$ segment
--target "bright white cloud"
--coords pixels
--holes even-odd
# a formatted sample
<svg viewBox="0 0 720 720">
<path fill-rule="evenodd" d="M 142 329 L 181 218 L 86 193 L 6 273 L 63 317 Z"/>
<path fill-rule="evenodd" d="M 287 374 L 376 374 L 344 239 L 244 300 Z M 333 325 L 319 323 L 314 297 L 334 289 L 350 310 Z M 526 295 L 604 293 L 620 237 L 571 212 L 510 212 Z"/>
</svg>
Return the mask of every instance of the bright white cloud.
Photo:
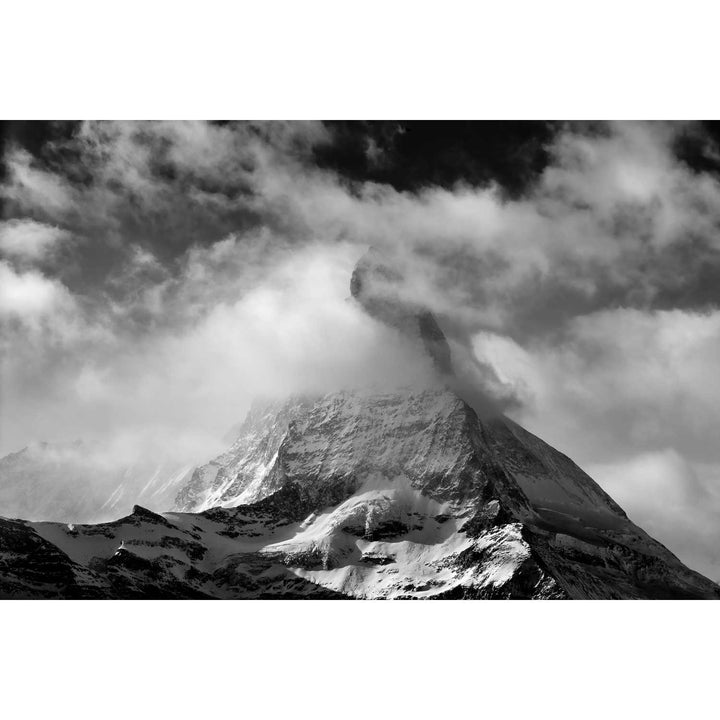
<svg viewBox="0 0 720 720">
<path fill-rule="evenodd" d="M 64 179 L 52 172 L 36 166 L 31 155 L 26 151 L 18 149 L 7 153 L 3 160 L 9 172 L 9 178 L 0 189 L 0 197 L 15 201 L 23 209 L 30 212 L 41 210 L 43 215 L 55 219 L 62 219 L 73 209 L 75 192 Z"/>
<path fill-rule="evenodd" d="M 16 272 L 10 264 L 4 261 L 0 261 L 0 317 L 16 319 L 23 323 L 34 325 L 40 320 L 68 307 L 72 302 L 70 294 L 62 284 L 46 277 L 39 272 L 32 270 L 24 272 Z"/>
<path fill-rule="evenodd" d="M 359 250 L 352 245 L 338 245 L 332 250 L 317 245 L 276 258 L 278 263 L 248 288 L 231 277 L 211 270 L 219 263 L 228 264 L 230 249 L 242 253 L 231 238 L 190 253 L 175 300 L 186 309 L 181 323 L 175 327 L 158 327 L 145 334 L 89 335 L 91 327 L 60 353 L 45 346 L 44 352 L 28 352 L 8 366 L 8 401 L 22 410 L 4 436 L 11 441 L 31 433 L 44 437 L 99 439 L 118 434 L 149 444 L 151 436 L 157 440 L 156 452 L 173 434 L 184 438 L 183 457 L 188 447 L 220 450 L 217 441 L 241 418 L 254 397 L 310 392 L 328 392 L 350 387 L 386 388 L 431 381 L 431 364 L 396 333 L 366 316 L 349 296 L 349 278 Z M 23 389 L 28 377 L 38 378 L 45 372 L 41 382 L 29 391 L 34 398 L 42 393 L 48 409 L 40 418 Z M 48 357 L 54 357 L 54 365 L 47 367 Z"/>
<path fill-rule="evenodd" d="M 58 245 L 69 238 L 70 234 L 61 228 L 41 223 L 28 219 L 15 219 L 6 221 L 0 221 L 0 254 L 17 260 L 38 261 L 50 255 L 57 249 Z"/>
</svg>

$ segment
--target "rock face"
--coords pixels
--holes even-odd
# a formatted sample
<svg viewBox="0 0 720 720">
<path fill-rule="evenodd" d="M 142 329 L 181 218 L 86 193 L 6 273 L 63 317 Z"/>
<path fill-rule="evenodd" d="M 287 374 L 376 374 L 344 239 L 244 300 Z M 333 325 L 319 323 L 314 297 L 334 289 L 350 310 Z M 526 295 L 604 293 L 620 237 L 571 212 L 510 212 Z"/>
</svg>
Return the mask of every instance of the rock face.
<svg viewBox="0 0 720 720">
<path fill-rule="evenodd" d="M 0 596 L 31 598 L 277 598 L 720 598 L 720 587 L 682 564 L 673 554 L 631 522 L 619 506 L 571 460 L 487 405 L 455 376 L 448 344 L 433 314 L 399 298 L 391 289 L 398 276 L 372 255 L 360 263 L 352 281 L 352 293 L 370 314 L 418 341 L 419 347 L 432 356 L 438 370 L 436 387 L 380 394 L 343 393 L 254 405 L 229 451 L 195 471 L 176 495 L 176 511 L 158 514 L 139 506 L 120 520 L 96 525 L 0 520 Z"/>
<path fill-rule="evenodd" d="M 239 468 L 236 479 L 227 470 L 217 488 L 214 479 L 203 489 L 197 475 L 192 480 L 205 503 L 214 504 L 219 492 L 229 507 L 157 514 L 139 507 L 122 520 L 99 525 L 67 525 L 10 520 L 0 522 L 0 594 L 6 597 L 154 597 L 489 598 L 720 598 L 718 586 L 690 569 L 630 521 L 621 510 L 577 465 L 508 419 L 480 420 L 472 408 L 447 389 L 429 389 L 418 393 L 370 395 L 343 393 L 256 408 L 249 416 L 234 449 L 242 452 L 223 467 Z"/>
<path fill-rule="evenodd" d="M 302 414 L 308 406 L 308 399 L 294 398 L 287 402 L 256 402 L 237 431 L 236 439 L 230 449 L 212 461 L 194 470 L 190 479 L 178 492 L 174 502 L 175 509 L 187 512 L 194 512 L 217 506 L 228 507 L 254 502 L 270 495 L 277 489 L 267 474 L 277 459 L 278 451 L 287 431 L 289 424 Z"/>
</svg>

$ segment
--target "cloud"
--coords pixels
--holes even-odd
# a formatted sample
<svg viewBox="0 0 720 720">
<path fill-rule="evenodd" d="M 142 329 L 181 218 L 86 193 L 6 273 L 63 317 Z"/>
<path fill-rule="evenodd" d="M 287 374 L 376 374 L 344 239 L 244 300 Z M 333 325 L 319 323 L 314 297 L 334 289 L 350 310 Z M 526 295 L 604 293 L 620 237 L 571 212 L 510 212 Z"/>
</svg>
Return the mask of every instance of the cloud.
<svg viewBox="0 0 720 720">
<path fill-rule="evenodd" d="M 678 160 L 672 147 L 683 125 L 627 123 L 609 124 L 601 133 L 572 126 L 559 134 L 549 149 L 551 162 L 525 196 L 511 201 L 495 186 L 427 187 L 417 192 L 400 192 L 388 185 L 346 180 L 312 163 L 312 147 L 330 141 L 321 124 L 216 124 L 194 123 L 86 123 L 72 141 L 64 175 L 37 167 L 21 152 L 10 156 L 11 180 L 3 191 L 23 208 L 42 215 L 43 205 L 21 171 L 30 165 L 45 184 L 62 189 L 65 224 L 109 251 L 94 262 L 111 274 L 135 246 L 149 251 L 165 264 L 193 247 L 206 245 L 232 233 L 239 238 L 270 230 L 275 242 L 289 246 L 340 241 L 382 247 L 407 268 L 407 292 L 421 298 L 452 324 L 471 330 L 493 328 L 517 335 L 548 332 L 573 316 L 617 304 L 635 307 L 698 307 L 709 303 L 720 274 L 720 251 L 717 240 L 720 223 L 720 184 L 708 173 L 695 173 Z M 85 266 L 85 278 L 98 268 Z"/>
<path fill-rule="evenodd" d="M 474 339 L 474 348 L 479 357 L 492 365 L 501 379 L 522 399 L 526 421 L 538 427 L 542 423 L 545 437 L 561 445 L 577 424 L 594 429 L 591 437 L 575 440 L 577 453 L 580 443 L 583 457 L 592 452 L 592 460 L 615 458 L 638 447 L 655 448 L 674 447 L 688 457 L 700 462 L 720 460 L 720 451 L 714 441 L 717 409 L 720 405 L 720 380 L 715 369 L 720 361 L 720 312 L 658 311 L 620 309 L 599 312 L 575 318 L 561 334 L 527 343 L 524 347 L 509 338 L 490 333 L 477 334 Z"/>
<path fill-rule="evenodd" d="M 0 261 L 0 318 L 14 319 L 28 327 L 36 327 L 39 322 L 67 309 L 71 306 L 73 301 L 67 289 L 58 282 L 48 278 L 36 271 L 17 272 L 6 261 Z"/>
<path fill-rule="evenodd" d="M 56 226 L 51 226 L 28 219 L 16 219 L 5 221 L 0 221 L 0 254 L 21 261 L 36 261 L 44 259 L 55 252 L 60 244 L 69 238 L 70 234 L 65 230 Z"/>
<path fill-rule="evenodd" d="M 9 177 L 0 190 L 0 197 L 15 203 L 21 212 L 40 212 L 43 216 L 53 219 L 63 218 L 72 208 L 74 201 L 72 188 L 62 176 L 38 166 L 30 153 L 21 149 L 14 149 L 6 154 L 4 161 L 8 171 Z"/>
<path fill-rule="evenodd" d="M 5 441 L 19 443 L 28 436 L 65 440 L 81 438 L 100 443 L 116 436 L 135 439 L 145 450 L 164 455 L 171 449 L 185 460 L 190 449 L 201 457 L 221 450 L 218 440 L 241 419 L 256 396 L 282 397 L 295 393 L 323 393 L 350 387 L 383 389 L 433 381 L 431 365 L 398 334 L 367 317 L 350 297 L 348 280 L 359 250 L 348 244 L 333 247 L 312 246 L 276 257 L 275 264 L 248 286 L 237 282 L 232 273 L 224 273 L 231 257 L 243 251 L 231 237 L 203 249 L 195 248 L 185 257 L 180 283 L 162 286 L 178 309 L 173 323 L 159 324 L 166 302 L 142 297 L 134 309 L 109 308 L 106 320 L 114 321 L 114 332 L 90 336 L 86 330 L 72 346 L 59 348 L 45 344 L 39 352 L 29 350 L 6 366 L 7 402 L 18 410 L 13 422 L 3 433 Z M 140 332 L 129 317 L 143 306 L 152 331 Z M 140 266 L 154 262 L 140 257 Z"/>
<path fill-rule="evenodd" d="M 587 469 L 628 513 L 631 519 L 651 535 L 665 544 L 683 561 L 711 578 L 720 579 L 720 526 L 717 521 L 720 510 L 720 493 L 718 489 L 720 465 L 692 465 L 671 447 L 654 452 L 641 453 L 625 462 L 590 465 Z"/>
</svg>

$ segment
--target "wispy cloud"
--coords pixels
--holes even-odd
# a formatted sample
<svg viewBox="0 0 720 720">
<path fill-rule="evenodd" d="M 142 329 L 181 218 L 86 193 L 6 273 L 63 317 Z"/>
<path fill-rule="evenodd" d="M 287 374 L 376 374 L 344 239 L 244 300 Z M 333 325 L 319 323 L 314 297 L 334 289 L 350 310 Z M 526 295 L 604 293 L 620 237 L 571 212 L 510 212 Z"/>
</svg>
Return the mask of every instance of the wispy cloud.
<svg viewBox="0 0 720 720">
<path fill-rule="evenodd" d="M 28 219 L 15 219 L 6 221 L 0 221 L 0 255 L 9 257 L 15 260 L 32 262 L 41 260 L 54 253 L 63 241 L 69 238 L 70 234 L 65 230 L 56 226 L 48 225 Z"/>
</svg>

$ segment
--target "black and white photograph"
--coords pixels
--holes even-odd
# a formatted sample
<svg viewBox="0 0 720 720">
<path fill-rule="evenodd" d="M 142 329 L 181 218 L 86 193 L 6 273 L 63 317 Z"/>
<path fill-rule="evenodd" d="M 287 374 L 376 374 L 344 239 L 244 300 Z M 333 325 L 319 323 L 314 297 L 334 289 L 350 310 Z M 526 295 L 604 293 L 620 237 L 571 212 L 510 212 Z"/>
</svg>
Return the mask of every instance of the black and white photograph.
<svg viewBox="0 0 720 720">
<path fill-rule="evenodd" d="M 720 595 L 720 453 L 716 441 L 720 385 L 712 380 L 720 351 L 720 315 L 715 308 L 720 276 L 720 126 L 706 122 L 54 122 L 5 124 L 0 296 L 5 346 L 0 473 L 1 593 L 4 598 L 717 599 Z"/>
<path fill-rule="evenodd" d="M 714 18 L 700 2 L 645 10 L 617 3 L 594 15 L 564 1 L 503 7 L 459 2 L 341 8 L 323 0 L 258 7 L 224 2 L 130 5 L 105 12 L 82 0 L 11 11 L 2 56 L 8 78 L 0 102 L 0 636 L 9 715 L 125 718 L 142 716 L 359 717 L 503 715 L 514 717 L 702 717 L 712 714 L 718 604 L 720 589 L 720 118 L 712 82 Z"/>
</svg>

